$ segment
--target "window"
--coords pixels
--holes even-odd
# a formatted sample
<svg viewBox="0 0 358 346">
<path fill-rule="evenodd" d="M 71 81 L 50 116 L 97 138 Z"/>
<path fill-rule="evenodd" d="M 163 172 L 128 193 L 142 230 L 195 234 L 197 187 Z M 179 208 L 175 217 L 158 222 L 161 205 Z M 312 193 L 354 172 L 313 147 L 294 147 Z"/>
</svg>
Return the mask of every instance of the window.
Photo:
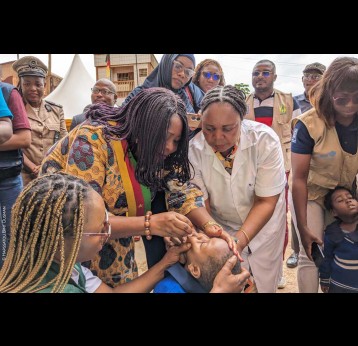
<svg viewBox="0 0 358 346">
<path fill-rule="evenodd" d="M 144 69 L 139 69 L 139 77 L 147 77 L 147 69 L 146 68 Z"/>
<path fill-rule="evenodd" d="M 117 73 L 117 80 L 120 81 L 125 81 L 129 80 L 129 73 Z"/>
</svg>

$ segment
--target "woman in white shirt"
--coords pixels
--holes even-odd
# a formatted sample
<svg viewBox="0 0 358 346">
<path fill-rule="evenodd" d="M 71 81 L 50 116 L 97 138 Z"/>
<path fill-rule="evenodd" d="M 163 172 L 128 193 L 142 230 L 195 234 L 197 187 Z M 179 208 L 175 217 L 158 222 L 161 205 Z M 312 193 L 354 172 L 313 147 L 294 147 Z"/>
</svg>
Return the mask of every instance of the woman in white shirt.
<svg viewBox="0 0 358 346">
<path fill-rule="evenodd" d="M 275 132 L 269 126 L 248 120 L 242 120 L 246 111 L 245 94 L 231 85 L 223 86 L 219 86 L 209 91 L 204 97 L 201 104 L 202 118 L 202 132 L 198 133 L 190 142 L 189 157 L 194 169 L 193 183 L 199 186 L 203 192 L 207 207 L 216 221 L 222 225 L 225 230 L 238 239 L 238 249 L 244 261 L 242 265 L 252 272 L 258 292 L 275 292 L 282 263 L 282 252 L 285 230 L 285 222 L 286 214 L 285 207 L 284 190 L 286 182 L 282 152 L 279 139 Z"/>
</svg>

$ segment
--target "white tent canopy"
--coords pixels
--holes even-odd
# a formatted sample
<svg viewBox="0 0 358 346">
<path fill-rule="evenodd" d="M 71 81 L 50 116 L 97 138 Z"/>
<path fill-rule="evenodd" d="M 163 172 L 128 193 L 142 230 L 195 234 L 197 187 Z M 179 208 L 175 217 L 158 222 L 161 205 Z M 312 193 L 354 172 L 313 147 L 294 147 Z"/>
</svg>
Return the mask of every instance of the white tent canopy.
<svg viewBox="0 0 358 346">
<path fill-rule="evenodd" d="M 63 106 L 65 117 L 67 119 L 72 119 L 74 115 L 81 114 L 86 105 L 91 104 L 91 89 L 95 83 L 95 82 L 85 67 L 79 55 L 75 54 L 71 65 L 65 76 L 57 88 L 44 99 L 60 104 Z"/>
</svg>

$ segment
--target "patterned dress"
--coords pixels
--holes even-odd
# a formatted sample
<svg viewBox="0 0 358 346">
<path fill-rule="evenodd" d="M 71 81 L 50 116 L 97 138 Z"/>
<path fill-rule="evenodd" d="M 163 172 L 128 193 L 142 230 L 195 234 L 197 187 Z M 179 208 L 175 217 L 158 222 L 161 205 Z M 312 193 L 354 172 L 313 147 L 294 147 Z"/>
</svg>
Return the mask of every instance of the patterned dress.
<svg viewBox="0 0 358 346">
<path fill-rule="evenodd" d="M 104 138 L 103 127 L 94 121 L 87 121 L 75 129 L 50 149 L 42 163 L 41 174 L 63 171 L 83 179 L 89 183 L 103 198 L 108 211 L 115 215 L 126 216 L 128 209 L 126 194 L 120 174 L 119 167 L 112 145 Z M 134 242 L 132 237 L 110 239 L 90 264 L 90 270 L 107 284 L 113 287 L 132 280 L 138 276 L 138 270 L 134 255 Z M 185 215 L 197 207 L 205 207 L 201 191 L 191 183 L 179 184 L 173 175 L 168 183 L 169 189 L 165 192 L 168 209 Z"/>
</svg>

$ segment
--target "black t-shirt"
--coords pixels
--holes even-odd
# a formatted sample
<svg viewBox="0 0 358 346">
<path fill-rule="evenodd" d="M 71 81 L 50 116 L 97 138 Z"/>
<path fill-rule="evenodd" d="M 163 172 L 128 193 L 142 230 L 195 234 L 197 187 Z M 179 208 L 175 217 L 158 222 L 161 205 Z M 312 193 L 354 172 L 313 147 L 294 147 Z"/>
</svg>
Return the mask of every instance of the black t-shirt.
<svg viewBox="0 0 358 346">
<path fill-rule="evenodd" d="M 348 126 L 344 126 L 336 122 L 335 125 L 339 140 L 341 146 L 344 151 L 353 155 L 357 153 L 358 127 L 358 116 L 356 116 L 353 122 Z M 313 154 L 313 149 L 315 144 L 303 122 L 298 121 L 294 129 L 292 137 L 291 146 L 291 152 L 299 154 Z"/>
</svg>

